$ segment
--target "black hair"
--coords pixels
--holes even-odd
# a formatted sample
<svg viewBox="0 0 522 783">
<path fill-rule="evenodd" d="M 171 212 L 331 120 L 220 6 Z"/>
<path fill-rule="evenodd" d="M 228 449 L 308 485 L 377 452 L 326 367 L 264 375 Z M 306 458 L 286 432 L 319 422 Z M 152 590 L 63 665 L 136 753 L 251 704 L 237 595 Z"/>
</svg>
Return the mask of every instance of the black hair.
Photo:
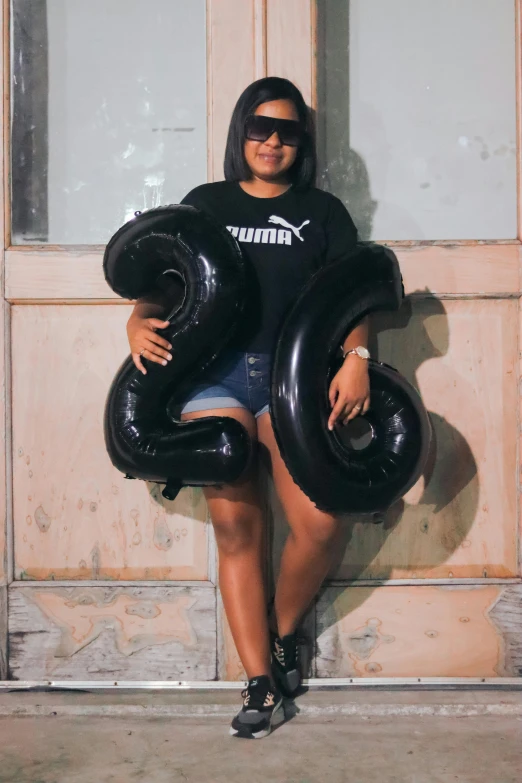
<svg viewBox="0 0 522 783">
<path fill-rule="evenodd" d="M 311 114 L 299 89 L 289 80 L 278 77 L 265 77 L 254 82 L 245 89 L 238 100 L 232 114 L 228 134 L 224 162 L 224 172 L 226 181 L 245 181 L 251 178 L 252 173 L 245 159 L 244 150 L 245 137 L 244 132 L 246 118 L 255 112 L 257 107 L 266 102 L 285 99 L 291 101 L 295 105 L 300 122 L 305 130 L 303 142 L 299 147 L 295 162 L 287 173 L 289 181 L 297 187 L 309 187 L 314 184 L 316 172 L 316 155 Z"/>
</svg>

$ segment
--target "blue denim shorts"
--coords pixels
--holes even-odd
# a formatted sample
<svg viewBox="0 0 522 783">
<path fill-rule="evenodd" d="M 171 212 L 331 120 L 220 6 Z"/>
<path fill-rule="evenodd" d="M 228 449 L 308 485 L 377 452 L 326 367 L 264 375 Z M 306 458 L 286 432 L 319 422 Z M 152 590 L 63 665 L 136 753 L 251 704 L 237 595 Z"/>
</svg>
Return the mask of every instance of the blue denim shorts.
<svg viewBox="0 0 522 783">
<path fill-rule="evenodd" d="M 181 413 L 187 413 L 222 408 L 243 408 L 249 410 L 257 418 L 269 411 L 271 355 L 262 353 L 246 353 L 234 351 L 226 353 L 223 357 L 219 357 L 181 402 Z"/>
</svg>

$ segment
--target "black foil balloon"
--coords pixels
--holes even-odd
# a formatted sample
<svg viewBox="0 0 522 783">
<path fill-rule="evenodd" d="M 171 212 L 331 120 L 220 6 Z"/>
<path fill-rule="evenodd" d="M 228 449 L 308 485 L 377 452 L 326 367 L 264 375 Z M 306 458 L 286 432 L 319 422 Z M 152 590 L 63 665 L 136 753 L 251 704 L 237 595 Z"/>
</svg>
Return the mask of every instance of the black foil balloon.
<svg viewBox="0 0 522 783">
<path fill-rule="evenodd" d="M 237 479 L 247 467 L 251 453 L 251 443 L 247 431 L 239 422 L 229 417 L 209 417 L 183 422 L 177 421 L 171 414 L 171 398 L 213 361 L 240 324 L 247 297 L 247 277 L 245 263 L 238 244 L 226 229 L 193 207 L 172 205 L 139 213 L 113 236 L 106 248 L 103 261 L 106 280 L 115 292 L 128 299 L 135 299 L 160 289 L 168 292 L 171 275 L 185 282 L 184 296 L 180 306 L 173 300 L 168 327 L 159 333 L 172 344 L 172 361 L 166 366 L 144 360 L 147 376 L 138 371 L 130 357 L 123 363 L 112 384 L 106 404 L 104 425 L 106 447 L 113 465 L 129 477 L 167 484 L 162 494 L 173 500 L 183 485 L 220 485 Z"/>
<path fill-rule="evenodd" d="M 319 509 L 332 513 L 374 513 L 383 511 L 408 491 L 421 475 L 429 450 L 431 431 L 428 415 L 416 390 L 393 368 L 377 362 L 370 362 L 370 410 L 365 416 L 370 435 L 367 447 L 357 449 L 347 435 L 351 424 L 345 430 L 341 424 L 329 432 L 327 423 L 331 410 L 328 398 L 329 385 L 339 365 L 339 348 L 346 336 L 366 314 L 380 310 L 398 310 L 403 294 L 401 277 L 396 256 L 386 247 L 369 244 L 359 246 L 344 258 L 318 271 L 306 287 L 284 323 L 278 342 L 272 374 L 271 403 L 272 420 L 277 441 L 286 464 L 294 480 Z"/>
</svg>

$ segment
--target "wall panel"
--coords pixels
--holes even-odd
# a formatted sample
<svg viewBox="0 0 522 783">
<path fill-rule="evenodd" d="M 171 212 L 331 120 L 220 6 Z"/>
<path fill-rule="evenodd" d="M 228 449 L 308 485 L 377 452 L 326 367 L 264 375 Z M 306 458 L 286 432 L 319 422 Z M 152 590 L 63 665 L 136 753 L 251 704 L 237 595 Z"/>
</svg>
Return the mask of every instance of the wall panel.
<svg viewBox="0 0 522 783">
<path fill-rule="evenodd" d="M 129 308 L 114 306 L 25 306 L 13 307 L 13 450 L 14 472 L 14 530 L 16 573 L 17 579 L 207 579 L 207 508 L 200 489 L 186 488 L 173 503 L 164 500 L 158 485 L 126 480 L 110 463 L 103 441 L 103 416 L 105 401 L 112 378 L 128 352 L 125 324 Z"/>
<path fill-rule="evenodd" d="M 431 419 L 434 434 L 432 453 L 424 476 L 397 507 L 391 510 L 381 525 L 357 523 L 337 575 L 346 578 L 451 578 L 511 577 L 517 575 L 517 492 L 516 471 L 517 383 L 517 302 L 513 300 L 458 300 L 444 301 L 424 299 L 408 302 L 399 315 L 374 318 L 379 358 L 397 368 L 420 392 Z"/>
<path fill-rule="evenodd" d="M 9 604 L 10 675 L 14 679 L 28 680 L 55 679 L 98 680 L 102 679 L 151 680 L 210 680 L 216 677 L 216 632 L 215 589 L 209 585 L 174 587 L 28 587 L 11 589 Z"/>
<path fill-rule="evenodd" d="M 323 591 L 317 606 L 317 677 L 498 677 L 522 675 L 522 614 L 520 610 L 522 587 L 491 584 L 474 587 L 421 586 L 357 587 L 330 587 Z"/>
</svg>

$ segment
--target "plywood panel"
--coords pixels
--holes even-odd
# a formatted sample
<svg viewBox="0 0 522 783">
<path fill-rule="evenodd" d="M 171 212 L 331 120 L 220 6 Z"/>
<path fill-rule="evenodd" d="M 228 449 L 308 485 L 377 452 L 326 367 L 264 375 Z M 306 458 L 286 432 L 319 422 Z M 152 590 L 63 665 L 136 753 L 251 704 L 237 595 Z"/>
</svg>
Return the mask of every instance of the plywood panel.
<svg viewBox="0 0 522 783">
<path fill-rule="evenodd" d="M 378 332 L 378 357 L 396 367 L 420 391 L 434 427 L 433 452 L 425 475 L 405 498 L 404 509 L 399 503 L 379 525 L 351 520 L 347 526 L 347 549 L 336 575 L 345 578 L 433 578 L 508 577 L 517 575 L 517 507 L 516 444 L 518 395 L 517 302 L 509 300 L 443 301 L 411 300 L 397 316 L 373 318 L 374 330 Z"/>
<path fill-rule="evenodd" d="M 110 288 L 105 280 L 102 267 L 103 251 L 99 249 L 83 250 L 61 250 L 57 249 L 33 250 L 13 250 L 6 251 L 6 273 L 5 277 L 6 297 L 10 300 L 52 299 L 50 300 L 79 299 L 121 300 Z"/>
<path fill-rule="evenodd" d="M 522 257 L 521 247 L 516 244 L 499 244 L 485 245 L 478 244 L 467 246 L 458 245 L 444 246 L 393 246 L 399 259 L 406 292 L 422 295 L 472 295 L 476 296 L 517 295 L 519 290 L 519 268 Z M 102 301 L 120 301 L 106 283 L 103 275 L 101 250 L 11 250 L 6 251 L 6 298 L 13 302 L 36 300 L 54 301 L 96 299 Z"/>
<path fill-rule="evenodd" d="M 13 380 L 14 524 L 16 574 L 18 579 L 172 579 L 203 580 L 207 578 L 207 507 L 200 490 L 186 488 L 172 504 L 162 499 L 159 486 L 126 480 L 112 466 L 106 454 L 103 437 L 103 410 L 111 380 L 128 351 L 125 324 L 130 310 L 126 307 L 57 306 L 25 306 L 13 308 L 12 339 L 14 361 Z"/>
<path fill-rule="evenodd" d="M 505 244 L 490 243 L 430 245 L 414 244 L 409 246 L 389 244 L 397 254 L 404 280 L 406 294 L 421 292 L 435 294 L 474 294 L 483 295 L 512 293 L 520 291 L 519 273 L 522 251 L 519 243 Z"/>
<path fill-rule="evenodd" d="M 216 644 L 215 591 L 212 587 L 141 587 L 11 588 L 9 602 L 9 624 L 10 674 L 12 678 L 25 680 L 64 679 L 210 680 L 216 677 Z"/>
<path fill-rule="evenodd" d="M 522 601 L 522 586 L 489 585 L 476 587 L 394 586 L 376 588 L 366 587 L 330 587 L 324 591 L 317 605 L 318 644 L 317 675 L 323 677 L 489 677 L 518 676 L 522 673 L 522 649 L 513 645 L 513 638 L 522 635 L 522 617 L 510 610 Z"/>
<path fill-rule="evenodd" d="M 255 42 L 263 42 L 263 35 L 256 36 L 256 26 L 260 24 L 258 3 L 254 0 L 208 0 L 209 58 L 209 123 L 210 179 L 214 181 L 223 179 L 223 159 L 229 123 L 233 109 L 242 91 L 259 76 L 259 64 L 262 59 L 260 55 L 256 57 Z"/>
<path fill-rule="evenodd" d="M 287 78 L 296 84 L 303 94 L 305 101 L 309 106 L 312 102 L 312 75 L 313 41 L 314 32 L 313 25 L 313 3 L 309 0 L 267 0 L 267 70 L 269 76 L 278 76 Z"/>
</svg>

